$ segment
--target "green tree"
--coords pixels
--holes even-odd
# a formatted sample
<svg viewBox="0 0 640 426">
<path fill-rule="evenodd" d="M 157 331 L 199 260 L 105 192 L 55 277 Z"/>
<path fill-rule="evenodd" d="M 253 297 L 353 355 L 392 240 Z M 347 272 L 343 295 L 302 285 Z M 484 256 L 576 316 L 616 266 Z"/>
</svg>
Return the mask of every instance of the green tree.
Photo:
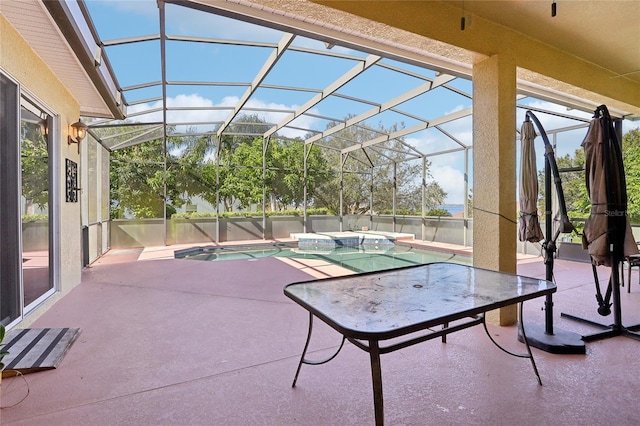
<svg viewBox="0 0 640 426">
<path fill-rule="evenodd" d="M 152 218 L 163 217 L 164 211 L 164 179 L 169 176 L 164 173 L 164 162 L 162 141 L 156 140 L 111 152 L 110 171 L 111 219 L 124 218 L 127 213 L 137 218 Z M 176 180 L 168 178 L 169 182 Z"/>
<path fill-rule="evenodd" d="M 240 203 L 239 208 L 247 208 L 252 203 L 262 203 L 263 195 L 263 142 L 262 138 L 256 138 L 249 142 L 244 142 L 237 145 L 229 154 L 225 159 L 230 163 L 224 165 L 225 172 L 220 185 L 220 194 L 225 200 L 227 210 L 230 211 L 233 206 L 233 201 L 236 200 Z M 273 170 L 267 170 L 266 173 L 267 182 L 273 179 L 274 174 Z M 272 150 L 267 150 L 267 164 L 272 162 L 270 154 Z"/>
<path fill-rule="evenodd" d="M 556 159 L 558 167 L 561 171 L 562 186 L 568 213 L 571 218 L 585 218 L 589 216 L 591 206 L 589 195 L 586 188 L 584 168 L 585 168 L 585 157 L 583 148 L 575 149 L 573 156 L 567 155 Z M 622 148 L 627 188 L 628 202 L 628 213 L 632 222 L 636 223 L 640 221 L 640 129 L 636 128 L 623 135 Z M 545 196 L 544 179 L 544 170 L 538 172 L 540 193 L 539 208 L 544 211 Z M 576 169 L 580 170 L 563 172 L 562 169 Z"/>
<path fill-rule="evenodd" d="M 123 217 L 126 213 L 139 217 L 162 217 L 165 193 L 168 213 L 172 212 L 196 195 L 215 205 L 218 191 L 226 210 L 230 211 L 235 207 L 245 208 L 263 202 L 263 186 L 267 188 L 266 210 L 279 210 L 301 207 L 304 201 L 305 174 L 304 165 L 305 154 L 307 161 L 307 202 L 310 207 L 325 208 L 336 215 L 340 210 L 340 165 L 344 163 L 343 181 L 345 213 L 360 214 L 369 211 L 369 201 L 374 190 L 374 213 L 390 208 L 394 186 L 396 190 L 397 211 L 420 212 L 422 202 L 421 171 L 422 163 L 409 155 L 402 139 L 389 141 L 341 156 L 340 149 L 358 142 L 366 142 L 382 134 L 395 131 L 398 127 L 372 129 L 364 126 L 334 135 L 322 144 L 305 145 L 304 141 L 272 138 L 264 149 L 263 139 L 247 135 L 268 129 L 269 125 L 256 116 L 238 117 L 219 140 L 213 136 L 186 135 L 173 136 L 170 128 L 165 154 L 162 139 L 158 139 L 112 152 L 112 217 Z M 427 184 L 427 209 L 433 209 L 442 203 L 447 194 L 435 181 Z M 263 177 L 263 161 L 267 163 Z M 133 125 L 128 131 L 136 131 Z"/>
<path fill-rule="evenodd" d="M 305 164 L 304 157 L 307 157 L 306 165 L 307 169 L 307 200 L 313 204 L 317 188 L 331 176 L 331 170 L 326 160 L 318 146 L 306 146 L 302 140 L 282 140 L 270 145 L 273 163 L 271 167 L 275 168 L 275 174 L 269 184 L 273 202 L 271 206 L 272 210 L 284 209 L 288 207 L 300 208 L 304 201 L 305 180 L 304 169 Z"/>
<path fill-rule="evenodd" d="M 256 131 L 256 126 L 262 131 L 271 127 L 256 116 L 241 117 L 228 127 L 229 135 L 223 135 L 218 144 L 215 136 L 199 136 L 189 128 L 187 135 L 171 136 L 173 129 L 169 129 L 166 154 L 161 138 L 113 151 L 111 159 L 111 179 L 112 217 L 117 218 L 129 214 L 139 218 L 162 217 L 166 184 L 167 215 L 197 195 L 212 204 L 217 204 L 217 189 L 228 212 L 235 206 L 245 208 L 254 203 L 261 204 L 263 197 L 263 138 L 254 138 L 245 134 Z M 272 209 L 284 209 L 288 207 L 299 207 L 304 199 L 304 142 L 272 139 L 266 151 L 266 185 Z M 324 180 L 329 168 L 319 149 L 314 147 L 307 152 L 308 171 L 307 176 L 309 198 L 317 185 Z M 138 130 L 135 126 L 128 126 L 128 132 L 132 133 L 145 128 L 142 124 Z M 106 137 L 118 130 L 110 129 L 103 132 Z"/>
<path fill-rule="evenodd" d="M 22 128 L 21 153 L 21 165 L 22 195 L 25 197 L 27 204 L 36 204 L 40 209 L 48 205 L 49 190 L 49 175 L 48 177 L 49 164 L 48 147 L 47 142 L 41 135 L 37 126 L 23 121 Z"/>
<path fill-rule="evenodd" d="M 266 163 L 264 181 L 266 185 L 268 198 L 267 210 L 282 210 L 290 207 L 299 208 L 304 200 L 304 142 L 300 140 L 284 140 L 274 139 L 270 140 L 265 151 L 262 138 L 257 138 L 252 141 L 237 144 L 231 153 L 225 156 L 225 169 L 224 178 L 221 183 L 220 192 L 227 202 L 234 200 L 239 202 L 241 208 L 246 208 L 252 203 L 261 204 L 263 200 L 263 159 Z M 313 199 L 315 188 L 325 179 L 329 169 L 323 156 L 317 146 L 307 150 L 307 196 L 309 200 Z M 230 203 L 227 208 L 232 208 Z"/>
<path fill-rule="evenodd" d="M 231 211 L 236 203 L 241 208 L 247 208 L 251 203 L 262 204 L 263 184 L 262 170 L 263 164 L 263 145 L 262 138 L 256 138 L 255 134 L 263 133 L 273 126 L 255 114 L 240 116 L 230 124 L 226 132 L 221 136 L 219 148 L 216 153 L 218 157 L 220 166 L 217 172 L 220 177 L 220 197 L 227 211 Z M 272 154 L 268 150 L 267 167 L 273 163 Z M 272 172 L 268 172 L 267 181 L 271 180 Z"/>
<path fill-rule="evenodd" d="M 358 144 L 362 144 L 383 135 L 396 131 L 399 127 L 395 125 L 386 130 L 381 124 L 375 129 L 364 125 L 349 128 L 334 134 L 324 140 L 321 145 L 328 147 L 323 152 L 328 162 L 335 170 L 334 177 L 323 183 L 316 193 L 315 201 L 319 207 L 325 207 L 335 214 L 340 213 L 340 191 L 341 185 L 340 168 L 343 163 L 342 174 L 343 214 L 364 214 L 370 211 L 370 200 L 373 191 L 373 212 L 392 211 L 393 192 L 395 186 L 396 200 L 396 210 L 410 211 L 416 213 L 421 212 L 422 194 L 421 182 L 422 163 L 412 159 L 402 138 L 388 141 L 351 151 L 341 155 L 340 150 Z M 434 208 L 442 203 L 447 194 L 435 181 L 427 185 L 427 209 Z M 330 123 L 326 128 L 331 128 L 339 123 Z M 427 170 L 431 165 L 427 162 Z M 427 172 L 427 178 L 432 177 Z"/>
<path fill-rule="evenodd" d="M 393 140 L 380 145 L 381 150 L 375 154 L 375 164 L 379 164 L 374 169 L 374 177 L 373 181 L 374 189 L 373 207 L 374 213 L 393 209 L 393 195 L 395 186 L 396 202 L 396 211 L 401 210 L 409 211 L 415 214 L 420 214 L 422 209 L 422 189 L 419 181 L 422 171 L 422 162 L 409 161 L 407 151 L 401 140 Z M 434 204 L 435 200 L 429 196 L 435 196 L 441 200 L 447 195 L 436 183 L 427 184 L 427 209 L 435 208 L 440 203 Z M 395 126 L 388 131 L 393 132 L 397 130 Z M 444 196 L 440 197 L 441 192 Z"/>
<path fill-rule="evenodd" d="M 211 158 L 215 151 L 215 144 L 211 136 L 192 136 L 172 137 L 168 138 L 169 150 L 167 160 L 167 171 L 170 184 L 175 186 L 174 194 L 171 199 L 177 206 L 181 206 L 191 198 L 197 195 L 215 206 L 215 191 L 216 183 L 215 164 Z"/>
<path fill-rule="evenodd" d="M 110 172 L 111 218 L 122 218 L 128 215 L 138 218 L 150 218 L 169 217 L 194 194 L 200 194 L 208 190 L 210 183 L 203 168 L 204 158 L 212 149 L 209 137 L 188 136 L 168 136 L 167 149 L 165 153 L 163 138 L 158 138 L 111 151 Z M 99 129 L 99 137 L 114 139 L 126 138 L 137 133 L 146 134 L 149 128 L 143 124 L 127 123 L 126 133 L 119 127 Z M 168 130 L 169 135 L 176 131 L 171 126 Z"/>
<path fill-rule="evenodd" d="M 562 187 L 568 214 L 571 218 L 583 218 L 588 216 L 590 209 L 590 204 L 589 195 L 586 189 L 584 168 L 585 162 L 584 150 L 581 148 L 575 151 L 573 157 L 566 155 L 556 159 L 562 182 Z M 541 172 L 541 182 L 540 186 L 541 190 L 540 209 L 544 211 L 545 196 L 544 181 L 544 172 Z M 578 169 L 578 171 L 561 171 L 563 170 Z M 554 185 L 553 179 L 551 184 Z"/>
<path fill-rule="evenodd" d="M 442 208 L 433 208 L 426 212 L 426 216 L 433 216 L 452 217 L 451 213 L 447 210 Z"/>
<path fill-rule="evenodd" d="M 635 128 L 626 133 L 623 137 L 622 149 L 623 151 L 623 159 L 625 167 L 625 173 L 627 189 L 628 202 L 628 206 L 627 210 L 632 223 L 640 223 L 640 128 Z"/>
<path fill-rule="evenodd" d="M 282 210 L 290 207 L 299 208 L 304 200 L 304 161 L 305 149 L 303 140 L 291 140 L 274 137 L 270 138 L 264 152 L 264 143 L 261 137 L 256 138 L 246 135 L 267 130 L 272 126 L 256 115 L 240 117 L 229 126 L 228 135 L 222 135 L 218 154 L 220 163 L 220 196 L 225 205 L 225 209 L 230 212 L 235 204 L 242 208 L 246 208 L 251 204 L 263 204 L 263 180 L 267 190 L 266 210 Z M 317 147 L 307 148 L 307 198 L 312 205 L 315 188 L 325 180 L 330 170 L 323 155 Z M 266 172 L 263 179 L 263 159 L 266 164 Z"/>
</svg>

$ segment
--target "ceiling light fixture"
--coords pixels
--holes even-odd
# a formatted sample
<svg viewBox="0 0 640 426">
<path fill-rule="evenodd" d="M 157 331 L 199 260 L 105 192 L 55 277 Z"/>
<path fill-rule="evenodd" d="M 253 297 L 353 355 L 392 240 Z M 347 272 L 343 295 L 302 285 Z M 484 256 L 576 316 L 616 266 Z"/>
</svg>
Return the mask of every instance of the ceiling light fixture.
<svg viewBox="0 0 640 426">
<path fill-rule="evenodd" d="M 466 28 L 471 26 L 472 22 L 472 14 L 471 12 L 465 13 L 465 7 L 464 0 L 462 2 L 462 15 L 460 23 L 460 28 L 463 32 Z"/>
</svg>

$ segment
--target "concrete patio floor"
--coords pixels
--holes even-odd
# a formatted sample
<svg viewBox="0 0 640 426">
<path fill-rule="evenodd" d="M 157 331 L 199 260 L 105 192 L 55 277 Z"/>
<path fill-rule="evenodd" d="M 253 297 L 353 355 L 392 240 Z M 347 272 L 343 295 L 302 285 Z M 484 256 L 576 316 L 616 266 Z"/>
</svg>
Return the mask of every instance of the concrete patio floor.
<svg viewBox="0 0 640 426">
<path fill-rule="evenodd" d="M 31 327 L 80 327 L 83 331 L 57 369 L 2 380 L 0 425 L 373 425 L 373 402 L 368 354 L 348 343 L 334 360 L 321 366 L 303 365 L 296 388 L 290 387 L 306 337 L 308 313 L 283 295 L 283 287 L 288 283 L 341 272 L 324 265 L 291 265 L 274 258 L 216 262 L 169 259 L 159 248 L 154 255 L 112 251 L 83 272 L 82 283 L 37 320 Z M 452 334 L 445 345 L 437 339 L 382 356 L 386 425 L 640 425 L 637 399 L 640 394 L 640 342 L 623 336 L 587 343 L 587 355 L 557 355 L 533 349 L 544 386 L 538 386 L 529 361 L 507 355 L 493 346 L 480 326 Z M 554 327 L 587 335 L 599 330 L 559 316 L 562 311 L 609 324 L 613 318 L 598 316 L 590 264 L 557 260 L 554 273 L 559 290 L 555 295 Z M 321 358 L 338 348 L 340 336 L 317 321 L 310 350 L 313 357 Z M 621 292 L 624 325 L 640 324 L 640 286 L 634 269 L 632 293 Z M 488 326 L 491 333 L 503 346 L 521 353 L 526 348 L 516 340 L 516 327 Z M 546 270 L 540 258 L 520 259 L 517 273 L 543 278 Z M 525 324 L 544 324 L 543 299 L 525 303 Z M 607 268 L 602 268 L 602 281 L 608 280 Z"/>
</svg>

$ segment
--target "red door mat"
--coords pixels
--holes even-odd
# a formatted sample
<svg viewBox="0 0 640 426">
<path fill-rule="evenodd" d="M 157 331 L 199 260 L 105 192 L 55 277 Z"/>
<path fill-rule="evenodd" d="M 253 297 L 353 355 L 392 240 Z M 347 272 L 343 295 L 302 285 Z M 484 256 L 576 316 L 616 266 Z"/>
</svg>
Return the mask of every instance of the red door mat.
<svg viewBox="0 0 640 426">
<path fill-rule="evenodd" d="M 44 329 L 11 329 L 4 338 L 6 343 L 2 348 L 10 353 L 1 361 L 6 365 L 1 376 L 8 377 L 15 375 L 19 372 L 23 374 L 57 368 L 69 349 L 81 332 L 79 328 L 48 328 Z"/>
</svg>

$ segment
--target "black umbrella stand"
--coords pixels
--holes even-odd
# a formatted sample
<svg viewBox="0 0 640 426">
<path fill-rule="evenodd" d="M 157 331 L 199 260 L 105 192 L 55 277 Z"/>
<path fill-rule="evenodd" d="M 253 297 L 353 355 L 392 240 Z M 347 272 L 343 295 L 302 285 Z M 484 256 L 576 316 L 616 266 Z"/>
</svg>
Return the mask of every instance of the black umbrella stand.
<svg viewBox="0 0 640 426">
<path fill-rule="evenodd" d="M 560 233 L 570 233 L 575 229 L 568 218 L 563 190 L 553 148 L 548 139 L 546 132 L 537 118 L 531 111 L 526 111 L 525 121 L 531 120 L 535 125 L 544 142 L 545 148 L 545 240 L 543 244 L 543 253 L 546 270 L 546 280 L 553 281 L 554 258 L 557 249 L 556 241 Z M 529 345 L 550 353 L 561 354 L 586 354 L 585 342 L 579 334 L 560 329 L 554 329 L 553 320 L 553 304 L 552 295 L 548 294 L 545 301 L 545 322 L 544 326 L 533 324 L 527 326 L 525 331 Z M 552 200 L 552 174 L 556 187 L 556 192 L 558 197 L 560 216 L 560 223 L 555 235 L 553 235 Z M 518 341 L 525 342 L 519 327 Z"/>
<path fill-rule="evenodd" d="M 611 273 L 606 294 L 603 299 L 600 289 L 596 267 L 592 262 L 595 284 L 597 293 L 596 298 L 599 304 L 598 313 L 603 316 L 607 316 L 613 313 L 613 324 L 607 325 L 561 312 L 561 316 L 600 328 L 605 331 L 588 335 L 582 336 L 584 342 L 594 341 L 622 335 L 640 340 L 640 334 L 636 333 L 640 328 L 640 324 L 628 327 L 623 326 L 622 321 L 620 287 L 620 266 L 624 256 L 624 246 L 627 216 L 627 200 L 625 176 L 620 143 L 606 105 L 602 105 L 595 110 L 594 119 L 603 121 L 603 131 L 605 147 L 603 152 L 606 192 L 608 197 L 607 202 L 607 220 L 608 224 L 606 233 L 609 250 Z M 608 302 L 612 296 L 612 303 Z"/>
</svg>

